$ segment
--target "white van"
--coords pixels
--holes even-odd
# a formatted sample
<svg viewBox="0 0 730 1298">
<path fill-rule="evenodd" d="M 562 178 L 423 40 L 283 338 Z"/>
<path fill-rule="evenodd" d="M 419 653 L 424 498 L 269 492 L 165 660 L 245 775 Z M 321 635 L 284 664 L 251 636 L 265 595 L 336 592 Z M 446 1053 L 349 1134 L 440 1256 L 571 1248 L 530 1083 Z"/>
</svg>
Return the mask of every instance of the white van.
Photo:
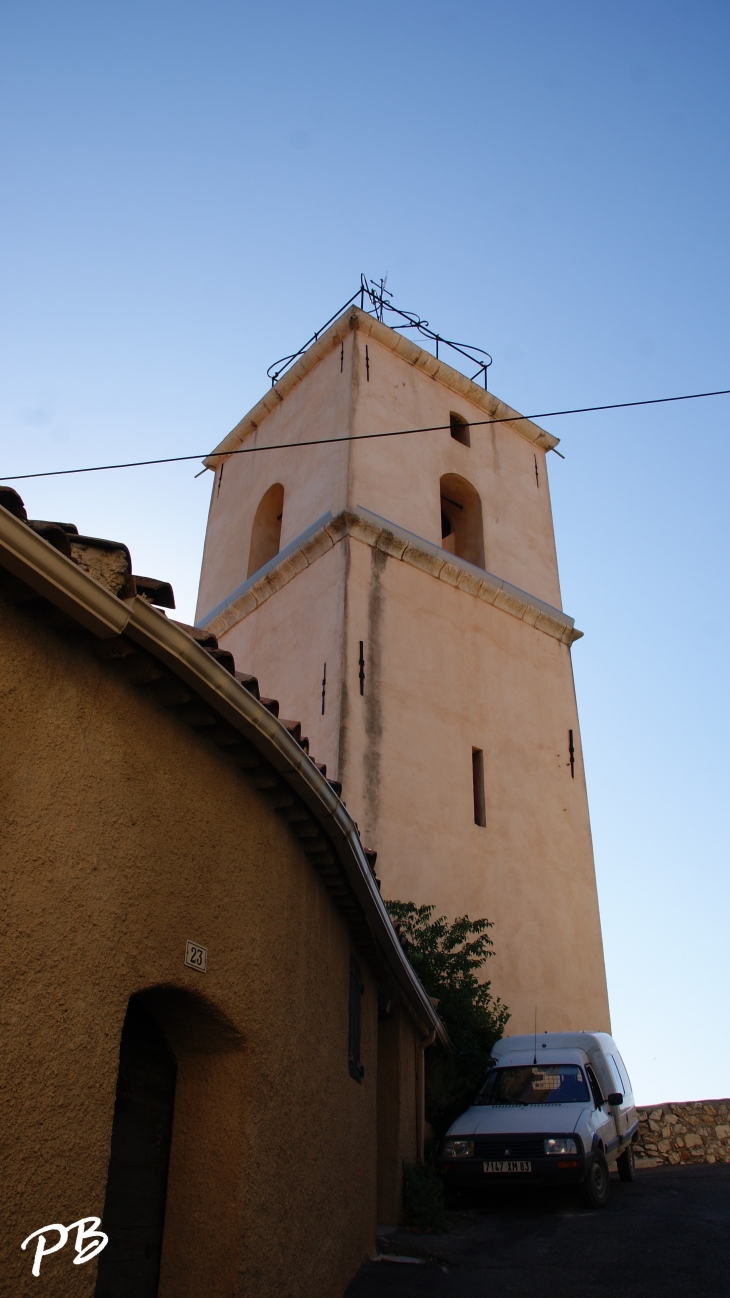
<svg viewBox="0 0 730 1298">
<path fill-rule="evenodd" d="M 615 1165 L 623 1181 L 634 1181 L 635 1167 L 632 1143 L 637 1137 L 639 1125 L 630 1080 L 614 1040 L 605 1033 L 588 1031 L 505 1037 L 493 1049 L 494 1066 L 487 1073 L 473 1104 L 451 1126 L 439 1150 L 439 1163 L 447 1185 L 469 1187 L 508 1183 L 582 1184 L 587 1202 L 594 1207 L 606 1206 L 609 1192 L 609 1171 Z"/>
</svg>

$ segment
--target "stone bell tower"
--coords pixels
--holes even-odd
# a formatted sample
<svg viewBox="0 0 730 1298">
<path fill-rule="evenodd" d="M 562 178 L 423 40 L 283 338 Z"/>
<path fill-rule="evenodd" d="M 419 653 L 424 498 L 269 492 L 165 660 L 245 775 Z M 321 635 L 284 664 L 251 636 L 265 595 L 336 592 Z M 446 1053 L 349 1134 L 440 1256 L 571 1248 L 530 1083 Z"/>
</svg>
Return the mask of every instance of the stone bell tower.
<svg viewBox="0 0 730 1298">
<path fill-rule="evenodd" d="M 496 955 L 487 968 L 495 991 L 512 1010 L 510 1032 L 531 1031 L 536 1005 L 540 1030 L 611 1028 L 570 646 L 581 634 L 562 610 L 546 463 L 556 439 L 433 355 L 354 306 L 346 310 L 224 439 L 207 462 L 215 472 L 196 616 L 281 705 L 283 715 L 301 718 L 318 758 L 343 785 L 343 794 L 367 844 L 377 848 L 384 897 L 436 905 L 436 914 L 492 919 Z M 398 437 L 361 437 L 410 427 L 431 430 Z"/>
</svg>

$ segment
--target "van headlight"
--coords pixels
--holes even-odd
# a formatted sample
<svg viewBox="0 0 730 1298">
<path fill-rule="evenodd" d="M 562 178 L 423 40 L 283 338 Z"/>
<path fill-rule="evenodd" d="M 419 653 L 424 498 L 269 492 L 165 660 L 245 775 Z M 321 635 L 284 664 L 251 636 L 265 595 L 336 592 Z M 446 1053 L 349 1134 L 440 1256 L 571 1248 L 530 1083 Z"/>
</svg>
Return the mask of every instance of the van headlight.
<svg viewBox="0 0 730 1298">
<path fill-rule="evenodd" d="M 576 1143 L 574 1139 L 570 1137 L 555 1137 L 551 1138 L 546 1138 L 544 1142 L 545 1155 L 558 1155 L 575 1154 L 578 1152 Z"/>
<path fill-rule="evenodd" d="M 450 1139 L 445 1141 L 443 1149 L 443 1158 L 461 1158 L 472 1157 L 474 1153 L 474 1140 Z"/>
</svg>

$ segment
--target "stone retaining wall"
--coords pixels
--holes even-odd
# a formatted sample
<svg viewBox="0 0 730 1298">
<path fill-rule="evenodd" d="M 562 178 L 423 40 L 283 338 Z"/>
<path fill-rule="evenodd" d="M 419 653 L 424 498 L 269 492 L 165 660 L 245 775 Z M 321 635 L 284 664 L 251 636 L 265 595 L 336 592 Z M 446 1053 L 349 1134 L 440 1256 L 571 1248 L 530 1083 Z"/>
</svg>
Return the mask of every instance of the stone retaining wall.
<svg viewBox="0 0 730 1298">
<path fill-rule="evenodd" d="M 666 1104 L 638 1108 L 640 1123 L 639 1137 L 634 1147 L 637 1158 L 661 1164 L 730 1162 L 730 1099 Z"/>
</svg>

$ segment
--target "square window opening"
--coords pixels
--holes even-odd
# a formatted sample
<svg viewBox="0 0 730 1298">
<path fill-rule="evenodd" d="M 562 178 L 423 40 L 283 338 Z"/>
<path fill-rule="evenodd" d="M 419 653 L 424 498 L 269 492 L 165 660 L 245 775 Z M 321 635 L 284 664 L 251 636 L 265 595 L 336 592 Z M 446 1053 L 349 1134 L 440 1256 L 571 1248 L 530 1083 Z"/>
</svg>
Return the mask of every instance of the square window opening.
<svg viewBox="0 0 730 1298">
<path fill-rule="evenodd" d="M 450 412 L 450 427 L 451 437 L 455 440 L 468 447 L 470 446 L 470 428 L 468 422 L 456 413 Z"/>
</svg>

